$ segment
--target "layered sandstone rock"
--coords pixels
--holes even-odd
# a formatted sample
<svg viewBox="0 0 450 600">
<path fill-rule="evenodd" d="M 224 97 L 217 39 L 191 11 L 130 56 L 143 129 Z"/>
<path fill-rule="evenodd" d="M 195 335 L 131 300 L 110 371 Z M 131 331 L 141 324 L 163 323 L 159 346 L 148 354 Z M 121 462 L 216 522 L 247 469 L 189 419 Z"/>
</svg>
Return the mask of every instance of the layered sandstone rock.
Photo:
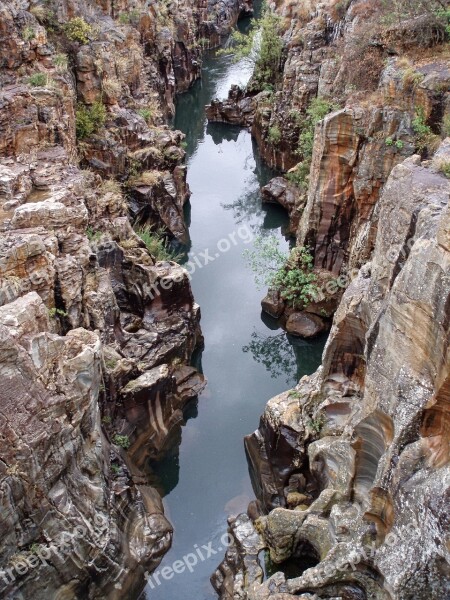
<svg viewBox="0 0 450 600">
<path fill-rule="evenodd" d="M 371 261 L 362 268 L 345 293 L 335 317 L 320 369 L 311 377 L 304 377 L 295 390 L 270 400 L 258 431 L 246 440 L 254 476 L 255 489 L 262 507 L 270 513 L 255 522 L 273 561 L 280 563 L 291 557 L 315 557 L 318 564 L 297 578 L 287 579 L 281 572 L 262 583 L 262 577 L 250 578 L 246 589 L 221 586 L 222 574 L 232 567 L 242 577 L 245 572 L 245 559 L 236 562 L 229 556 L 215 578 L 221 597 L 257 599 L 280 597 L 347 597 L 439 599 L 448 595 L 448 558 L 445 547 L 447 534 L 446 519 L 449 477 L 448 422 L 449 333 L 448 328 L 450 285 L 449 207 L 450 183 L 439 169 L 450 160 L 450 139 L 442 145 L 433 163 L 421 163 L 419 156 L 411 157 L 393 169 L 380 200 L 377 236 Z"/>
<path fill-rule="evenodd" d="M 251 3 L 225 2 L 103 2 L 22 2 L 0 2 L 0 347 L 2 438 L 0 442 L 1 546 L 0 596 L 7 598 L 137 597 L 144 584 L 144 572 L 153 570 L 171 543 L 171 530 L 157 492 L 147 484 L 146 459 L 160 457 L 174 442 L 183 419 L 182 407 L 202 390 L 205 378 L 189 365 L 193 351 L 202 344 L 199 307 L 194 302 L 187 273 L 173 261 L 158 262 L 132 228 L 132 222 L 165 230 L 167 237 L 188 242 L 182 208 L 189 195 L 181 133 L 168 129 L 164 118 L 173 113 L 175 92 L 186 90 L 200 75 L 202 40 L 208 33 L 212 45 L 251 7 Z M 82 18 L 87 29 L 86 39 L 70 36 L 64 24 L 75 18 Z M 101 118 L 91 129 L 80 129 L 80 115 L 90 115 L 93 108 Z"/>
</svg>

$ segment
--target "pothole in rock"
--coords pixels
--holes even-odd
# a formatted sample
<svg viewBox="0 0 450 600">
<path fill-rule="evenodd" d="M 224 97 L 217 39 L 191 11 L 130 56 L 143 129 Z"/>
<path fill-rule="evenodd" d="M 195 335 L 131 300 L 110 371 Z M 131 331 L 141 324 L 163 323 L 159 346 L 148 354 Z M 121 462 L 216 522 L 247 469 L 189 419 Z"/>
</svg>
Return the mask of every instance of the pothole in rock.
<svg viewBox="0 0 450 600">
<path fill-rule="evenodd" d="M 301 576 L 307 569 L 312 568 L 318 565 L 320 561 L 316 551 L 312 545 L 307 542 L 301 542 L 296 550 L 295 555 L 282 563 L 275 563 L 271 560 L 269 550 L 262 550 L 258 556 L 259 561 L 263 570 L 265 580 L 269 578 L 277 572 L 281 572 L 285 575 L 286 579 L 292 579 Z"/>
</svg>

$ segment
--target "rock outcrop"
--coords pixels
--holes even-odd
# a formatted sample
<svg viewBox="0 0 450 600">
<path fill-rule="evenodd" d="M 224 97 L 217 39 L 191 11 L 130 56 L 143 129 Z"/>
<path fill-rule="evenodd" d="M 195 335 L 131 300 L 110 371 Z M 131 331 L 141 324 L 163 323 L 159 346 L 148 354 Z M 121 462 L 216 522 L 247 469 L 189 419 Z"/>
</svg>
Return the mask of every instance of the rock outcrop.
<svg viewBox="0 0 450 600">
<path fill-rule="evenodd" d="M 14 0 L 0 3 L 0 352 L 2 433 L 0 437 L 1 542 L 0 594 L 2 598 L 137 598 L 145 583 L 145 572 L 154 569 L 171 543 L 172 529 L 164 515 L 161 499 L 148 482 L 148 458 L 159 458 L 175 441 L 185 405 L 204 388 L 204 377 L 189 365 L 194 350 L 202 346 L 199 307 L 195 304 L 187 272 L 175 262 L 154 255 L 131 225 L 161 233 L 166 240 L 189 241 L 182 208 L 189 196 L 184 163 L 183 135 L 168 128 L 166 118 L 173 114 L 175 93 L 185 90 L 199 77 L 203 47 L 217 44 L 239 17 L 251 12 L 251 1 L 189 2 L 30 1 Z"/>
<path fill-rule="evenodd" d="M 445 547 L 448 530 L 446 520 L 449 479 L 448 428 L 449 329 L 450 265 L 449 211 L 450 183 L 439 168 L 450 161 L 450 138 L 441 147 L 432 163 L 422 163 L 417 155 L 394 167 L 380 200 L 377 236 L 371 261 L 363 266 L 345 293 L 335 317 L 320 369 L 311 377 L 304 377 L 295 390 L 270 400 L 258 430 L 246 442 L 261 511 L 271 511 L 254 524 L 274 562 L 280 564 L 289 558 L 316 557 L 317 566 L 294 578 L 287 578 L 280 572 L 263 583 L 261 574 L 249 576 L 244 587 L 238 583 L 246 574 L 245 551 L 239 560 L 228 554 L 214 580 L 222 598 L 258 599 L 279 597 L 343 597 L 439 599 L 448 595 L 448 558 Z M 235 587 L 223 585 L 223 574 L 231 570 L 238 573 Z"/>
</svg>

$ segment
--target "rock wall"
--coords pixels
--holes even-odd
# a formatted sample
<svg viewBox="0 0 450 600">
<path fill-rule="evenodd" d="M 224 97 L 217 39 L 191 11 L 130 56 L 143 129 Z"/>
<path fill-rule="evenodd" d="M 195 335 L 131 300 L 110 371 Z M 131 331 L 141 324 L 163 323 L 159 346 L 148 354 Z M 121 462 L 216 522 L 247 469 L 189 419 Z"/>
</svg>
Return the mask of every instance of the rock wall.
<svg viewBox="0 0 450 600">
<path fill-rule="evenodd" d="M 221 598 L 313 598 L 436 599 L 448 596 L 448 494 L 450 481 L 448 423 L 450 255 L 449 220 L 450 181 L 434 166 L 415 156 L 394 167 L 380 200 L 378 229 L 372 260 L 364 265 L 343 295 L 323 357 L 323 364 L 313 376 L 303 378 L 295 389 L 270 400 L 257 431 L 245 440 L 259 500 L 255 515 L 271 511 L 254 522 L 235 522 L 231 529 L 235 541 L 213 580 Z M 255 557 L 254 546 L 267 548 L 275 564 L 289 559 L 316 558 L 317 565 L 298 577 L 286 579 L 282 571 L 262 583 L 262 570 L 246 567 Z M 450 138 L 436 154 L 435 166 L 450 160 Z M 240 542 L 245 524 L 247 537 L 254 536 L 250 551 Z"/>
<path fill-rule="evenodd" d="M 194 302 L 187 273 L 173 261 L 157 261 L 131 224 L 162 229 L 169 240 L 189 241 L 182 206 L 189 196 L 181 133 L 169 129 L 165 119 L 173 113 L 175 94 L 188 88 L 200 75 L 202 47 L 216 44 L 252 3 L 219 2 L 63 1 L 0 1 L 0 370 L 1 374 L 0 407 L 2 430 L 0 441 L 0 594 L 2 598 L 137 598 L 145 583 L 144 574 L 156 567 L 171 542 L 172 533 L 157 492 L 147 484 L 146 459 L 159 457 L 173 444 L 183 420 L 183 406 L 203 389 L 204 377 L 189 366 L 193 352 L 202 345 L 199 308 Z"/>
</svg>

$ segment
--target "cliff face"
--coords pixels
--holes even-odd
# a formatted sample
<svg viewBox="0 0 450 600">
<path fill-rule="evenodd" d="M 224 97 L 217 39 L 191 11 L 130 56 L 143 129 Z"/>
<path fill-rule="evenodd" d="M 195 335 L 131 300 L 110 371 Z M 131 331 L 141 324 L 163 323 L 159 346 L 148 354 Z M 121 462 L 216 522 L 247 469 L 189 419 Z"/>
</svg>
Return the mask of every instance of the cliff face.
<svg viewBox="0 0 450 600">
<path fill-rule="evenodd" d="M 441 27 L 428 13 L 387 23 L 381 2 L 317 3 L 273 3 L 285 33 L 282 72 L 274 81 L 274 91 L 244 92 L 234 88 L 226 102 L 214 102 L 208 110 L 209 119 L 249 125 L 268 163 L 292 172 L 291 182 L 278 178 L 263 190 L 264 196 L 287 207 L 299 246 L 308 245 L 313 250 L 316 271 L 340 278 L 337 309 L 319 371 L 302 379 L 297 387 L 269 401 L 258 429 L 245 440 L 256 497 L 247 514 L 229 521 L 233 542 L 212 581 L 222 599 L 309 598 L 439 599 L 449 594 L 448 522 L 449 448 L 448 432 L 449 322 L 449 181 L 450 147 L 449 130 L 449 59 Z M 307 131 L 317 96 L 329 104 L 328 114 Z M 265 580 L 259 556 L 264 548 L 281 571 Z M 299 151 L 303 133 L 312 133 L 309 164 Z M 271 293 L 262 303 L 265 311 L 282 311 Z M 300 160 L 309 166 L 309 176 L 300 178 L 296 164 Z M 298 577 L 291 573 L 283 562 L 297 563 Z"/>
<path fill-rule="evenodd" d="M 152 571 L 170 545 L 172 532 L 157 492 L 146 484 L 145 467 L 148 457 L 156 458 L 167 449 L 183 419 L 182 407 L 204 387 L 203 377 L 188 365 L 194 350 L 202 344 L 199 307 L 194 302 L 187 273 L 178 264 L 152 256 L 131 223 L 163 230 L 167 238 L 188 241 L 182 210 L 189 193 L 185 179 L 183 135 L 166 127 L 165 118 L 173 113 L 175 93 L 186 89 L 199 76 L 203 45 L 214 45 L 252 4 L 234 2 L 128 2 L 26 2 L 0 2 L 0 351 L 1 393 L 0 485 L 1 497 L 0 595 L 4 598 L 134 597 L 144 585 L 144 570 Z"/>
<path fill-rule="evenodd" d="M 231 526 L 235 542 L 214 579 L 222 598 L 292 598 L 315 592 L 315 597 L 384 598 L 442 598 L 448 594 L 448 558 L 446 549 L 449 472 L 448 404 L 449 364 L 449 280 L 450 264 L 449 211 L 450 183 L 445 176 L 415 156 L 394 167 L 380 200 L 378 231 L 372 260 L 365 264 L 346 291 L 336 314 L 320 368 L 312 377 L 304 377 L 295 389 L 270 400 L 257 431 L 245 440 L 261 510 L 270 512 L 252 524 L 240 518 Z M 288 559 L 316 558 L 317 566 L 306 571 L 304 575 L 287 581 L 281 572 L 261 584 L 262 571 L 246 567 L 262 547 L 269 548 L 272 559 L 278 564 Z M 450 139 L 438 151 L 437 160 L 450 160 Z M 253 531 L 254 541 L 250 548 L 241 540 Z M 246 583 L 242 592 L 238 583 L 243 577 Z"/>
<path fill-rule="evenodd" d="M 394 13 L 394 9 L 376 0 L 344 2 L 329 1 L 298 4 L 287 2 L 272 3 L 284 47 L 279 63 L 265 89 L 261 91 L 250 86 L 247 92 L 234 88 L 225 102 L 214 101 L 207 111 L 210 120 L 228 122 L 250 127 L 265 162 L 289 175 L 298 185 L 297 198 L 290 217 L 297 228 L 298 245 L 308 244 L 314 251 L 316 268 L 326 268 L 336 275 L 348 269 L 358 268 L 369 259 L 375 241 L 377 218 L 376 205 L 383 187 L 393 167 L 417 151 L 425 157 L 433 153 L 444 131 L 443 122 L 448 122 L 450 112 L 449 97 L 450 75 L 447 44 L 443 43 L 445 36 L 445 21 L 435 22 L 430 15 L 403 20 Z M 318 98 L 327 105 L 331 114 L 317 124 L 311 157 L 307 156 L 309 143 L 302 135 L 314 135 L 309 120 L 312 102 Z M 307 174 L 300 175 L 299 166 L 304 163 Z M 418 133 L 421 124 L 428 128 L 426 132 Z"/>
</svg>

